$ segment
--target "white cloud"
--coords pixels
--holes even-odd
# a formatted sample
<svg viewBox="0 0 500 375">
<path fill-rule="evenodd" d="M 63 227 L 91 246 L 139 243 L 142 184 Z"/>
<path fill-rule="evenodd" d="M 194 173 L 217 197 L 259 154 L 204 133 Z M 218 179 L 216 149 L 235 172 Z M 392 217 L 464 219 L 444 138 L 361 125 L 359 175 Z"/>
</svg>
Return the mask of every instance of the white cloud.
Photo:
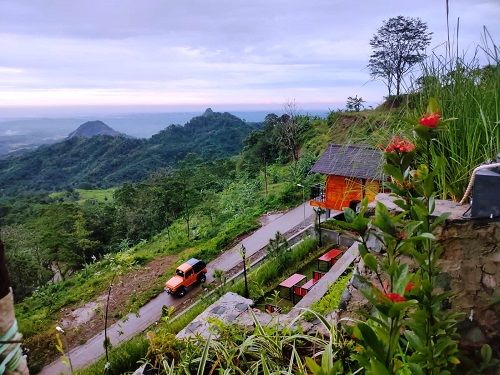
<svg viewBox="0 0 500 375">
<path fill-rule="evenodd" d="M 0 4 L 0 45 L 3 49 L 0 64 L 0 107 L 37 105 L 128 105 L 202 103 L 282 103 L 288 98 L 294 98 L 299 102 L 326 105 L 330 102 L 345 102 L 346 96 L 357 95 L 371 101 L 381 101 L 386 92 L 382 82 L 371 82 L 366 67 L 371 51 L 369 41 L 383 20 L 399 15 L 421 18 L 434 33 L 433 46 L 443 43 L 447 39 L 445 1 L 424 0 L 419 2 L 404 2 L 397 0 L 347 2 L 336 0 L 318 0 L 311 2 L 300 0 L 209 1 L 203 0 L 168 1 L 162 0 L 88 0 L 79 2 L 63 0 L 3 0 Z M 460 16 L 459 47 L 474 48 L 480 41 L 482 28 L 485 24 L 498 44 L 500 9 L 499 0 L 482 0 L 472 3 L 467 0 L 450 0 L 450 18 L 451 32 Z"/>
</svg>

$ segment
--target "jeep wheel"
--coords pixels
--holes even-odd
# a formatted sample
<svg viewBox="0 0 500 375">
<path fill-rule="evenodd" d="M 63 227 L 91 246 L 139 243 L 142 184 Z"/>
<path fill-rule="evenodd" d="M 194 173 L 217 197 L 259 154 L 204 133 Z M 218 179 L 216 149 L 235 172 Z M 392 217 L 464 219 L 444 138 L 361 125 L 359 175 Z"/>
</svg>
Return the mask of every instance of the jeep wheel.
<svg viewBox="0 0 500 375">
<path fill-rule="evenodd" d="M 205 273 L 201 273 L 198 277 L 198 281 L 201 283 L 204 283 L 206 281 L 206 277 Z"/>
<path fill-rule="evenodd" d="M 182 287 L 179 288 L 178 294 L 181 298 L 182 297 L 186 294 L 186 288 L 182 286 Z"/>
</svg>

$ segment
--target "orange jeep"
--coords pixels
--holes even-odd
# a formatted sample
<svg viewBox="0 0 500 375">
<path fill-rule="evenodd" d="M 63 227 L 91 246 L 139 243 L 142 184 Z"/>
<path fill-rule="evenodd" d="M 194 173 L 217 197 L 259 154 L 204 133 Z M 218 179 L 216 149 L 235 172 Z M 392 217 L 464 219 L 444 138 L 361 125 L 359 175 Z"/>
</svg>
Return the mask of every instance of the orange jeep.
<svg viewBox="0 0 500 375">
<path fill-rule="evenodd" d="M 196 282 L 204 283 L 206 280 L 206 276 L 207 270 L 205 262 L 194 258 L 191 258 L 177 268 L 176 275 L 167 281 L 165 285 L 165 291 L 170 294 L 175 294 L 182 297 L 186 294 L 187 288 Z"/>
</svg>

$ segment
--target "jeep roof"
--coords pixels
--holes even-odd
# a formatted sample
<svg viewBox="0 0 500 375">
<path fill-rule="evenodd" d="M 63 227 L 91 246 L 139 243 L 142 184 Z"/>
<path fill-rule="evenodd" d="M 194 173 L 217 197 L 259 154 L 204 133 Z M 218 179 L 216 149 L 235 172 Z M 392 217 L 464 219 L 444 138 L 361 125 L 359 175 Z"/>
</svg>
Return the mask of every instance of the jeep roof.
<svg viewBox="0 0 500 375">
<path fill-rule="evenodd" d="M 197 273 L 202 270 L 206 267 L 206 263 L 204 261 L 193 258 L 192 258 L 180 265 L 177 269 L 178 269 L 184 272 L 190 268 L 194 268 L 195 273 Z"/>
</svg>

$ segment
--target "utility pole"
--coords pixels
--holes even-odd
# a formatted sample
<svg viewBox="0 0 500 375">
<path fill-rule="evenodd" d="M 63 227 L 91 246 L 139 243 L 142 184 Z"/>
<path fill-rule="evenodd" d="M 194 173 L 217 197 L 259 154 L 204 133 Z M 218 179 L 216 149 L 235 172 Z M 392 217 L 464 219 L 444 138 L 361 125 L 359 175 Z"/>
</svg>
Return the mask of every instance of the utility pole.
<svg viewBox="0 0 500 375">
<path fill-rule="evenodd" d="M 305 209 L 306 211 L 305 204 L 305 186 L 301 185 L 303 184 L 298 183 L 297 186 L 302 188 L 303 202 L 303 221 L 304 229 L 306 226 L 306 218 Z"/>
</svg>

